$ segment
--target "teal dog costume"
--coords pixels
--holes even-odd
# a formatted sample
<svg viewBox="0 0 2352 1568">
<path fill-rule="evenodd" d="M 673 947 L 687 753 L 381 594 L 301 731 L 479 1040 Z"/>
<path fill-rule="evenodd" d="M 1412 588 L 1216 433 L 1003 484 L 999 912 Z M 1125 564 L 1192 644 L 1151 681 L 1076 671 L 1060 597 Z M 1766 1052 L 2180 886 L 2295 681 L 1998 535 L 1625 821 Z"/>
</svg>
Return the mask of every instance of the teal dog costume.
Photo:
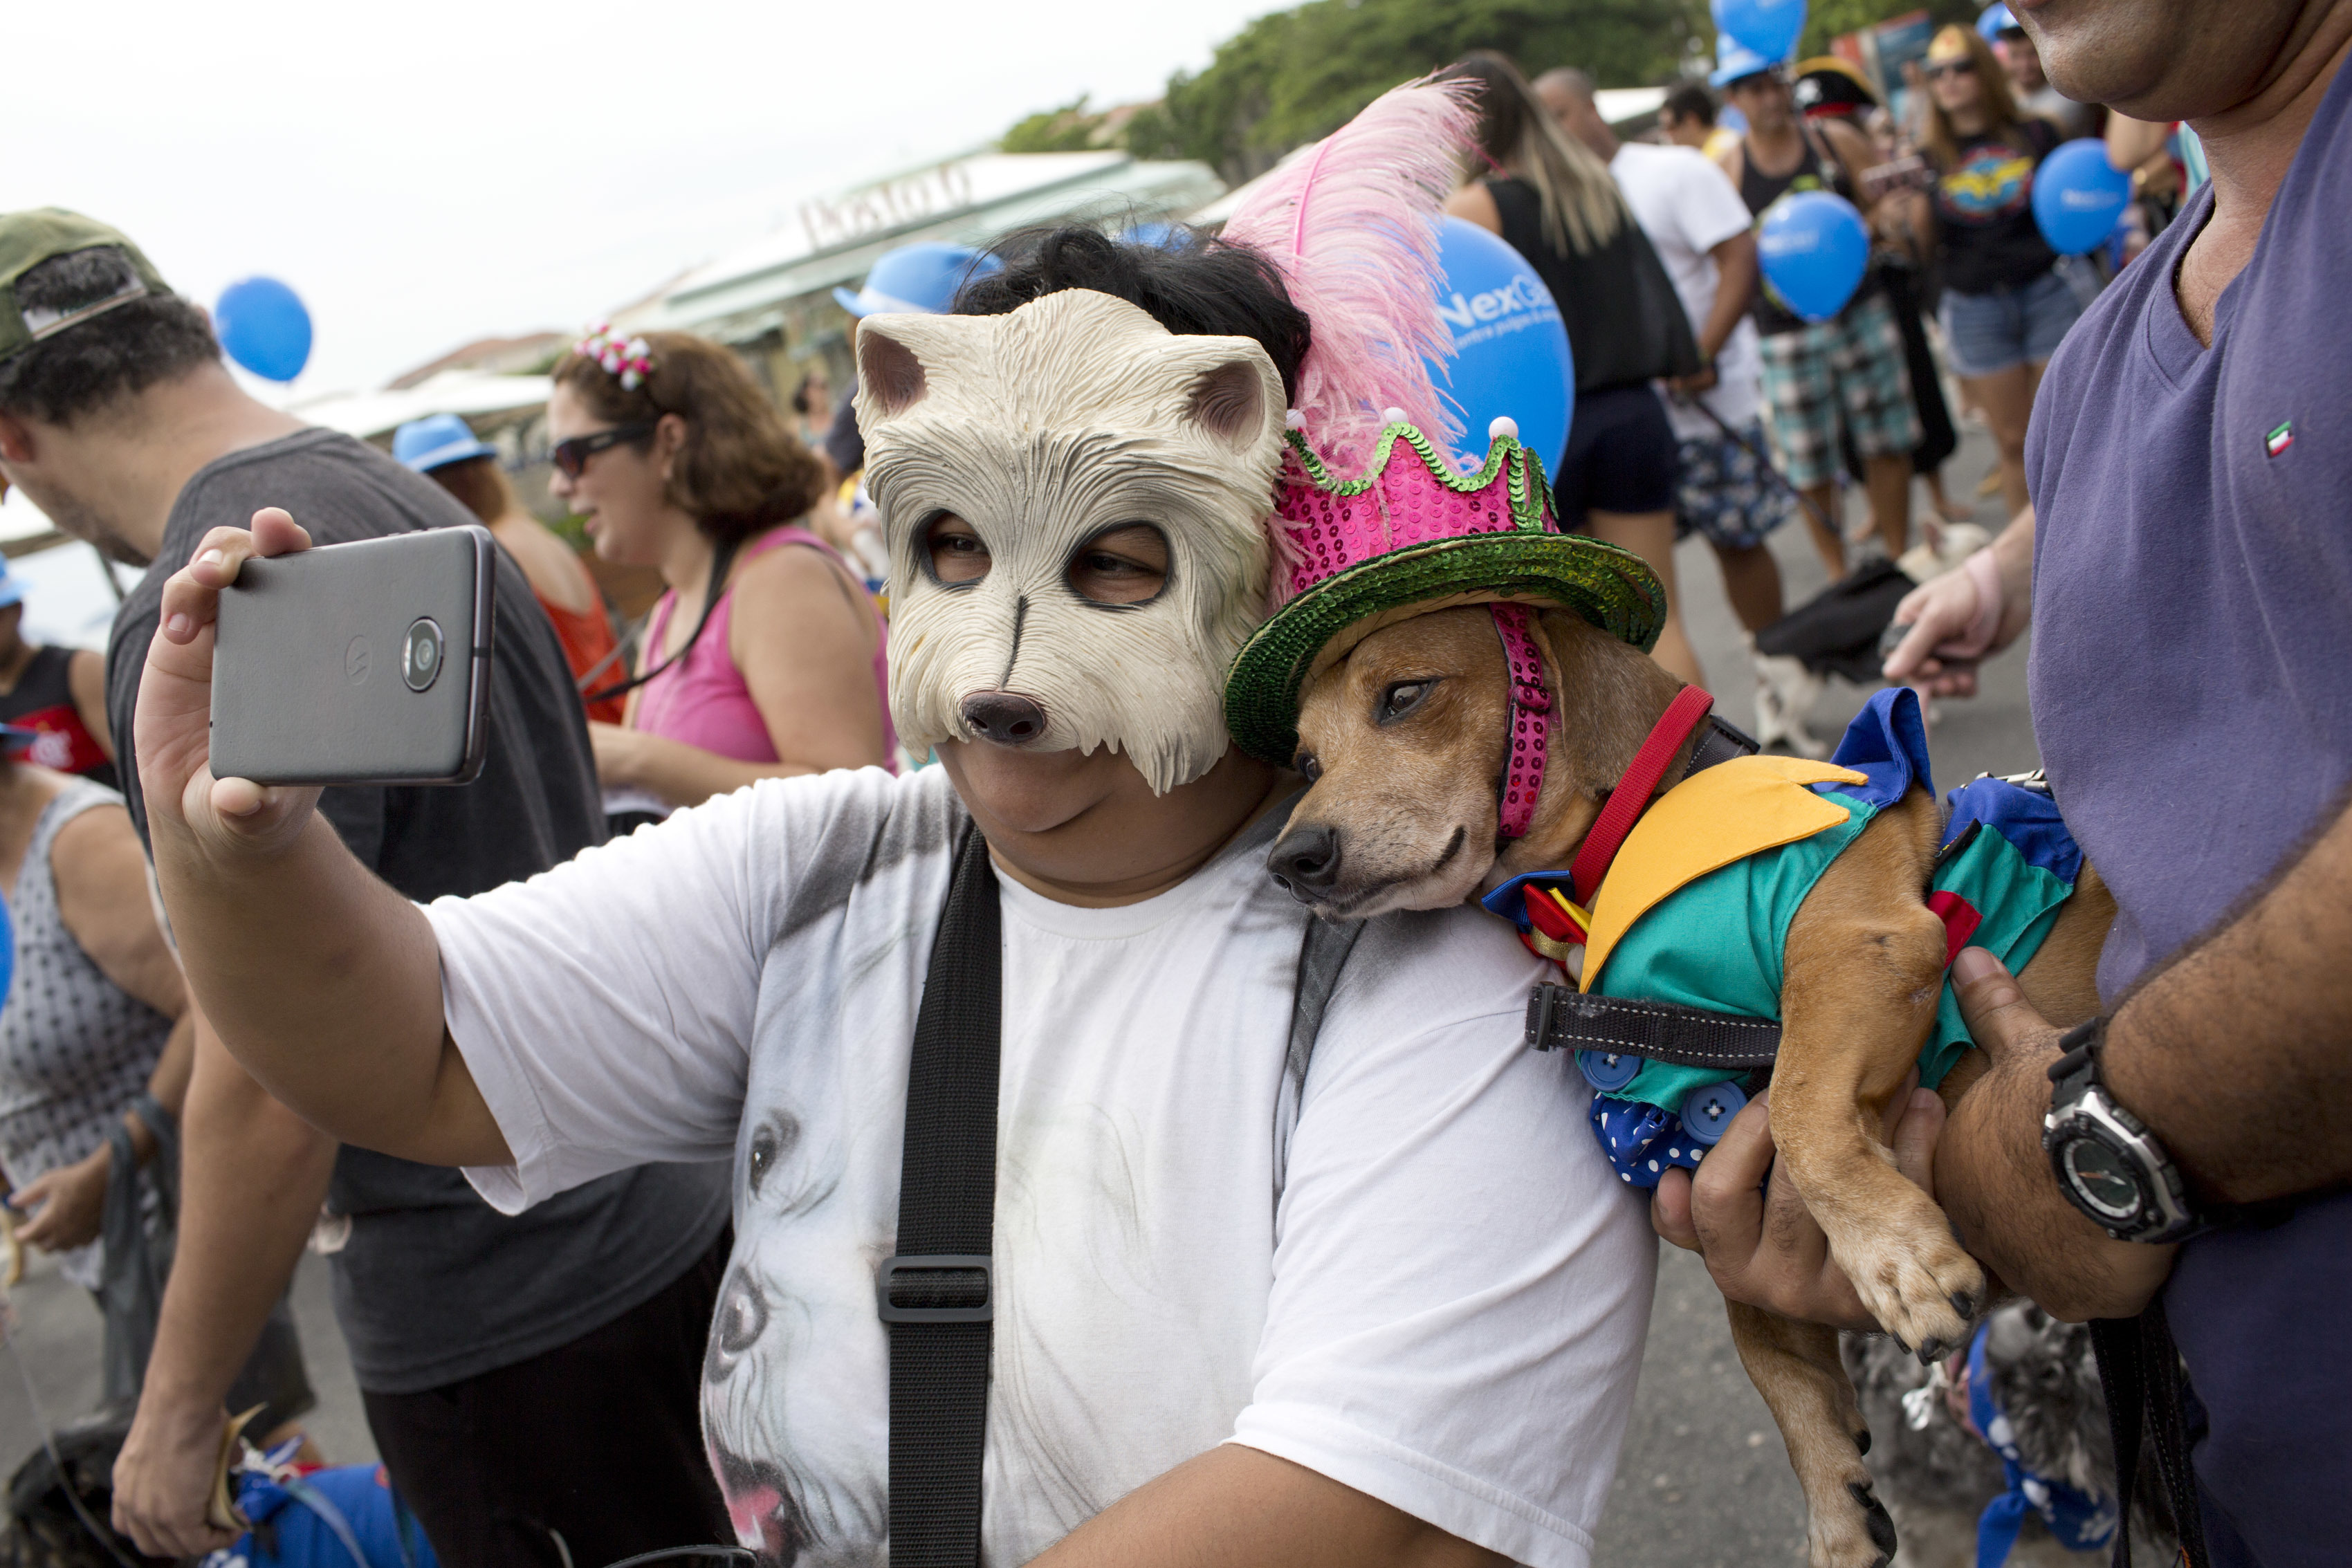
<svg viewBox="0 0 2352 1568">
<path fill-rule="evenodd" d="M 1741 1022 L 1776 1026 L 1788 927 L 1820 876 L 1880 811 L 1897 804 L 1915 783 L 1933 792 L 1925 730 L 1916 693 L 1893 687 L 1875 694 L 1850 726 L 1827 767 L 1772 757 L 1741 758 L 1693 775 L 1657 800 L 1619 852 L 1580 925 L 1589 927 L 1582 994 L 1669 1006 L 1659 1013 L 1677 1025 L 1735 1032 Z M 2081 873 L 2082 856 L 2045 788 L 2028 779 L 1980 778 L 1951 793 L 1951 812 L 1926 897 L 1948 930 L 1948 962 L 1965 946 L 1984 946 L 2015 973 L 2041 948 Z M 1580 1050 L 1579 1064 L 1596 1091 L 1591 1116 L 1595 1134 L 1623 1181 L 1648 1188 L 1672 1166 L 1695 1169 L 1763 1075 L 1656 1059 L 1629 1050 Z M 1561 904 L 1577 915 L 1563 872 L 1514 877 L 1482 900 L 1488 910 L 1511 920 L 1536 950 L 1558 955 Z M 1934 1088 L 1973 1043 L 1948 978 L 1919 1063 L 1921 1084 Z M 1661 878 L 1676 884 L 1625 918 L 1612 919 L 1614 889 Z M 1531 1008 L 1531 1042 L 1545 1048 L 1555 1034 L 1534 1018 L 1560 987 L 1545 987 Z M 1687 881 L 1654 864 L 1664 858 L 1701 864 L 1723 857 Z M 1766 803 L 1769 810 L 1717 809 L 1731 789 Z M 1778 796 L 1801 790 L 1832 810 L 1822 810 Z M 1691 862 L 1687 831 L 1707 839 L 1708 850 Z M 1675 799 L 1699 787 L 1685 810 Z"/>
</svg>

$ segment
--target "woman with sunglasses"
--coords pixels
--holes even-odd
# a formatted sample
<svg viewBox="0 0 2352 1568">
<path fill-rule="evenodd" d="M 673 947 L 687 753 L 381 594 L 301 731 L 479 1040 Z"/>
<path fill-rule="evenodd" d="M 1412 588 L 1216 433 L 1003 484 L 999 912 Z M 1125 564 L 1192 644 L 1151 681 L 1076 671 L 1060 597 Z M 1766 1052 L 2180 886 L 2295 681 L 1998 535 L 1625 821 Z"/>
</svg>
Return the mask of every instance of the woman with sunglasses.
<svg viewBox="0 0 2352 1568">
<path fill-rule="evenodd" d="M 1933 38 L 1924 66 L 1927 90 L 1921 148 L 1937 178 L 1917 217 L 1920 233 L 1935 235 L 1944 288 L 1937 313 L 1949 365 L 1971 403 L 1982 410 L 1996 438 L 2006 515 L 2017 514 L 2027 503 L 2023 457 L 2028 418 L 2043 368 L 2084 307 L 2032 219 L 2031 194 L 2035 169 L 2059 143 L 2059 131 L 2045 119 L 2020 113 L 2006 74 L 1985 40 L 1969 29 L 1952 25 Z"/>
<path fill-rule="evenodd" d="M 884 703 L 883 625 L 871 599 L 832 548 L 798 523 L 820 497 L 824 477 L 819 461 L 791 434 L 748 371 L 724 347 L 688 335 L 658 332 L 629 340 L 598 328 L 555 367 L 549 413 L 555 473 L 550 490 L 581 516 L 599 554 L 612 562 L 656 567 L 669 587 L 647 619 L 634 678 L 616 674 L 604 691 L 629 693 L 625 722 L 589 727 L 609 810 L 659 815 L 763 779 L 893 762 L 895 747 Z"/>
</svg>

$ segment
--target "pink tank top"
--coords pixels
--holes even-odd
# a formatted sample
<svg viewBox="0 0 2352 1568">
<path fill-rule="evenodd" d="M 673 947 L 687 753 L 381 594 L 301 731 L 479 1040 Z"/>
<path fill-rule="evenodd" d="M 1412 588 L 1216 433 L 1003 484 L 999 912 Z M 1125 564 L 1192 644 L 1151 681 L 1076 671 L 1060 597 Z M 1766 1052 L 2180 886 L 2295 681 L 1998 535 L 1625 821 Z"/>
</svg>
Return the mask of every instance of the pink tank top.
<svg viewBox="0 0 2352 1568">
<path fill-rule="evenodd" d="M 764 722 L 728 648 L 733 586 L 724 588 L 701 635 L 686 655 L 657 674 L 640 689 L 634 727 L 740 761 L 769 764 L 779 760 Z M 796 545 L 817 549 L 841 568 L 850 583 L 858 580 L 831 546 L 806 529 L 784 526 L 749 543 L 740 554 L 744 562 L 778 547 Z M 874 674 L 888 764 L 896 771 L 896 742 L 887 707 L 885 650 L 887 632 L 877 612 Z M 674 591 L 664 594 L 649 617 L 643 656 L 655 657 L 663 646 L 677 598 Z"/>
</svg>

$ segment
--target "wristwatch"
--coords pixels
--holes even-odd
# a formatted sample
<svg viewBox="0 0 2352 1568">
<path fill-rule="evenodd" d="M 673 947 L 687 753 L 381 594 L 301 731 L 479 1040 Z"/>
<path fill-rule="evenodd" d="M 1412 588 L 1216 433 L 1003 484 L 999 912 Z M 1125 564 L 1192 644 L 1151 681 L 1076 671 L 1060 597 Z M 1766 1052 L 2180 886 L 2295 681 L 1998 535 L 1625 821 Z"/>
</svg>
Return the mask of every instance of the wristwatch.
<svg viewBox="0 0 2352 1568">
<path fill-rule="evenodd" d="M 2156 1137 L 2130 1113 L 2114 1102 L 2100 1080 L 2098 1054 L 2108 1021 L 2104 1016 L 2079 1026 L 2060 1039 L 2063 1055 L 2048 1071 L 2054 1088 L 2042 1139 L 2061 1190 L 2070 1202 L 2116 1239 L 2155 1244 L 2179 1242 L 2228 1222 L 2229 1212 L 2198 1208 L 2191 1203 L 2184 1179 Z"/>
</svg>

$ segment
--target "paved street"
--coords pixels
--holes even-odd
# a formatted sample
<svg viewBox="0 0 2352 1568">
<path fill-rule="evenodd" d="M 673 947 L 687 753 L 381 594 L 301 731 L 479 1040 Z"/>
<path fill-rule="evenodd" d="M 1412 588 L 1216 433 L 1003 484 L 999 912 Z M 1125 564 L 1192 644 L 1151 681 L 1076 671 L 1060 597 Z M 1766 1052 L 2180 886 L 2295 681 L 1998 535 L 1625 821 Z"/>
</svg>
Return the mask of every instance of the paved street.
<svg viewBox="0 0 2352 1568">
<path fill-rule="evenodd" d="M 1695 1259 L 1665 1248 L 1634 1418 L 1595 1557 L 1601 1568 L 1723 1568 L 1802 1561 L 1801 1504 L 1778 1433 L 1736 1362 L 1718 1297 Z M 84 1294 L 40 1263 L 16 1295 L 21 1354 L 52 1420 L 88 1410 L 97 1391 L 97 1313 Z M 2021 650 L 1987 666 L 1985 694 L 1972 702 L 1947 704 L 1932 737 L 1937 782 L 1945 789 L 1980 771 L 2018 772 L 2037 763 L 2027 720 Z M 331 1458 L 342 1463 L 373 1457 L 328 1298 L 324 1260 L 306 1256 L 298 1281 L 295 1307 L 321 1405 L 310 1426 Z M 1754 716 L 1744 657 L 1706 547 L 1692 540 L 1678 558 L 1689 627 L 1729 719 L 1747 726 Z M 39 1439 L 24 1386 L 15 1367 L 0 1368 L 0 1465 L 11 1469 Z M 1825 577 L 1801 524 L 1790 524 L 1774 540 L 1792 606 L 1822 588 Z M 1987 438 L 1972 430 L 1946 476 L 1952 495 L 1969 496 L 1991 459 Z M 1823 695 L 1813 719 L 1816 734 L 1832 740 L 1869 694 L 1839 684 Z M 1985 504 L 1978 520 L 1997 527 L 1997 503 Z"/>
</svg>

